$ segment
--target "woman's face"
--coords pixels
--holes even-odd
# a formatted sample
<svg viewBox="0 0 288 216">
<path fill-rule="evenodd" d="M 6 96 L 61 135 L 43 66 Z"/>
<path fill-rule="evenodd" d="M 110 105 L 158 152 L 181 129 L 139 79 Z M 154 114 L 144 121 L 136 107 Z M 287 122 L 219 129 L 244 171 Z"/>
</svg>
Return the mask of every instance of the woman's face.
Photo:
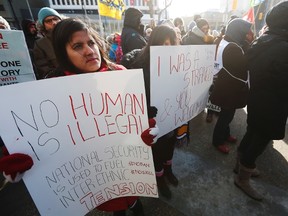
<svg viewBox="0 0 288 216">
<path fill-rule="evenodd" d="M 209 25 L 205 25 L 200 28 L 202 32 L 206 35 L 208 34 L 209 30 Z"/>
<path fill-rule="evenodd" d="M 66 48 L 67 54 L 69 59 L 75 67 L 79 70 L 84 73 L 94 72 L 98 70 L 100 70 L 99 69 L 101 65 L 101 55 L 98 47 L 95 41 L 91 35 L 87 32 L 87 31 L 84 30 L 73 33 L 73 34 L 70 41 L 66 44 Z"/>
<path fill-rule="evenodd" d="M 170 46 L 171 44 L 171 42 L 169 38 L 168 38 L 164 41 L 163 45 L 166 46 Z"/>
<path fill-rule="evenodd" d="M 45 18 L 43 22 L 44 28 L 45 26 L 46 31 L 52 31 L 58 22 L 62 21 L 61 20 L 59 17 L 55 16 L 49 16 Z"/>
</svg>

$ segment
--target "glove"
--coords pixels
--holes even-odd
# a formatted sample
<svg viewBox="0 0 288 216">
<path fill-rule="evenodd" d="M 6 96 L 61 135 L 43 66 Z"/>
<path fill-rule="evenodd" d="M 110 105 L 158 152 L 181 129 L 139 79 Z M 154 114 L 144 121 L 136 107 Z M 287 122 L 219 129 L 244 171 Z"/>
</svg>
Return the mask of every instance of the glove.
<svg viewBox="0 0 288 216">
<path fill-rule="evenodd" d="M 157 125 L 156 124 L 156 120 L 154 118 L 150 118 L 152 119 L 149 119 L 149 128 L 142 132 L 141 137 L 144 143 L 148 145 L 148 146 L 152 146 L 152 144 L 156 143 L 158 138 L 156 138 L 159 133 L 159 129 Z"/>
<path fill-rule="evenodd" d="M 18 182 L 21 180 L 23 176 L 25 171 L 30 169 L 33 165 L 33 161 L 31 157 L 28 155 L 19 153 L 15 153 L 10 155 L 2 157 L 0 160 L 0 171 L 4 172 L 3 173 L 3 175 L 6 179 L 8 181 L 12 183 Z"/>
</svg>

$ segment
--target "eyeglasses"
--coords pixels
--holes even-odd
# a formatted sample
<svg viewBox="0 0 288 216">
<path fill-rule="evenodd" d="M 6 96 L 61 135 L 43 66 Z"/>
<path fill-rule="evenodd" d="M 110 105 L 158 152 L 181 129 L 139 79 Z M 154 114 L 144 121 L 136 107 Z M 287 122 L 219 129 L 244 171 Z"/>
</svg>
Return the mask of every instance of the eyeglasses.
<svg viewBox="0 0 288 216">
<path fill-rule="evenodd" d="M 60 18 L 55 16 L 55 17 L 49 19 L 45 19 L 44 22 L 48 24 L 51 24 L 54 20 L 56 22 L 60 21 Z"/>
</svg>

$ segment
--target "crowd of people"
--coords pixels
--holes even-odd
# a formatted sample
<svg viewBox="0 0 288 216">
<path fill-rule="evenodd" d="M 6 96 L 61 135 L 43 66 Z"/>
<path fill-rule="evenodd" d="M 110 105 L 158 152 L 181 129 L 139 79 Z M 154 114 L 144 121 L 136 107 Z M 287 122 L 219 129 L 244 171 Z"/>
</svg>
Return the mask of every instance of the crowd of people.
<svg viewBox="0 0 288 216">
<path fill-rule="evenodd" d="M 184 145 L 189 142 L 189 122 L 156 140 L 157 136 L 154 119 L 157 114 L 157 108 L 150 106 L 150 46 L 202 45 L 209 44 L 216 44 L 215 71 L 213 83 L 209 91 L 209 101 L 222 109 L 216 112 L 207 108 L 207 123 L 211 122 L 216 113 L 216 122 L 211 139 L 211 145 L 218 151 L 225 154 L 229 153 L 229 143 L 236 143 L 238 139 L 230 133 L 230 124 L 234 117 L 236 110 L 247 106 L 247 131 L 238 146 L 234 172 L 236 173 L 234 181 L 235 185 L 250 197 L 261 202 L 263 198 L 250 184 L 250 177 L 260 176 L 260 172 L 256 168 L 256 160 L 263 152 L 271 140 L 284 139 L 288 110 L 288 18 L 288 0 L 273 7 L 267 14 L 265 29 L 257 38 L 252 31 L 252 23 L 234 16 L 221 31 L 220 34 L 213 35 L 208 20 L 196 15 L 186 31 L 183 19 L 163 20 L 156 25 L 149 25 L 145 27 L 141 22 L 143 14 L 139 9 L 129 8 L 125 12 L 124 25 L 121 33 L 117 32 L 107 36 L 106 40 L 102 39 L 98 33 L 81 20 L 62 16 L 56 10 L 46 7 L 39 10 L 37 23 L 28 19 L 23 20 L 22 27 L 37 79 L 85 73 L 142 68 L 144 75 L 144 81 L 147 100 L 147 106 L 150 128 L 144 131 L 141 136 L 143 141 L 152 148 L 153 158 L 157 185 L 159 193 L 167 199 L 171 199 L 172 193 L 168 183 L 176 187 L 179 183 L 173 172 L 173 154 L 175 147 Z M 139 197 L 126 197 L 112 200 L 98 206 L 98 210 L 113 211 L 114 216 L 126 215 L 126 210 L 131 209 L 135 215 L 145 215 Z M 9 166 L 15 158 L 7 152 L 0 136 L 1 144 L 6 155 L 0 159 L 0 168 L 6 175 L 12 175 L 12 181 L 16 177 L 15 172 L 23 172 L 33 167 L 33 162 L 20 170 L 10 170 Z M 0 16 L 0 29 L 10 29 L 8 22 Z M 83 63 L 88 56 L 92 58 L 88 65 Z M 73 43 L 82 44 L 75 49 Z"/>
</svg>

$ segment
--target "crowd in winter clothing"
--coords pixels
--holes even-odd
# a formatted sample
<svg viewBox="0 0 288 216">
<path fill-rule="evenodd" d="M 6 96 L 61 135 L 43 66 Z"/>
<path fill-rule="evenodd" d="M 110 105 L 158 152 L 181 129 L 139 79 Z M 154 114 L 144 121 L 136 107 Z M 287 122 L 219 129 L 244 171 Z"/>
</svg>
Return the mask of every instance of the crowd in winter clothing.
<svg viewBox="0 0 288 216">
<path fill-rule="evenodd" d="M 230 124 L 234 117 L 236 110 L 247 106 L 247 130 L 238 147 L 234 171 L 236 174 L 234 184 L 250 197 L 261 202 L 263 198 L 250 184 L 250 178 L 261 174 L 256 167 L 256 161 L 273 139 L 284 139 L 286 123 L 288 115 L 288 18 L 288 1 L 284 1 L 272 8 L 266 15 L 266 29 L 256 38 L 252 30 L 252 23 L 237 17 L 232 17 L 219 35 L 213 36 L 208 20 L 197 16 L 189 24 L 186 32 L 184 22 L 181 18 L 170 20 L 163 20 L 156 26 L 145 26 L 140 22 L 143 14 L 140 10 L 133 8 L 128 8 L 125 12 L 123 28 L 121 33 L 117 32 L 107 36 L 106 40 L 100 38 L 98 33 L 88 27 L 81 21 L 61 16 L 56 10 L 46 7 L 42 8 L 38 14 L 38 23 L 28 19 L 23 20 L 22 27 L 37 79 L 78 74 L 94 71 L 100 72 L 110 70 L 143 69 L 148 115 L 149 120 L 155 119 L 158 109 L 150 105 L 150 46 L 201 45 L 216 44 L 215 71 L 213 83 L 209 91 L 209 99 L 212 104 L 219 107 L 218 112 L 208 109 L 206 123 L 212 122 L 216 113 L 216 122 L 211 139 L 211 146 L 215 148 L 216 152 L 229 154 L 229 143 L 236 143 L 238 139 L 230 133 Z M 167 182 L 176 187 L 180 183 L 173 172 L 173 155 L 175 147 L 183 146 L 189 142 L 189 121 L 187 123 L 156 140 L 156 135 L 144 134 L 142 139 L 146 140 L 145 136 L 152 136 L 153 142 L 144 142 L 152 148 L 155 173 L 159 193 L 169 200 L 173 195 Z M 83 37 L 94 37 L 93 51 L 101 56 L 101 63 L 97 62 L 88 69 L 84 68 L 72 61 L 67 53 L 67 44 L 75 32 L 81 32 Z M 108 201 L 98 207 L 99 210 L 113 211 L 114 216 L 126 215 L 126 210 L 131 209 L 135 215 L 144 215 L 144 211 L 139 197 L 126 197 Z M 10 29 L 9 23 L 0 16 L 0 29 Z M 0 136 L 0 145 L 5 147 Z M 150 128 L 156 128 L 154 123 Z"/>
</svg>

